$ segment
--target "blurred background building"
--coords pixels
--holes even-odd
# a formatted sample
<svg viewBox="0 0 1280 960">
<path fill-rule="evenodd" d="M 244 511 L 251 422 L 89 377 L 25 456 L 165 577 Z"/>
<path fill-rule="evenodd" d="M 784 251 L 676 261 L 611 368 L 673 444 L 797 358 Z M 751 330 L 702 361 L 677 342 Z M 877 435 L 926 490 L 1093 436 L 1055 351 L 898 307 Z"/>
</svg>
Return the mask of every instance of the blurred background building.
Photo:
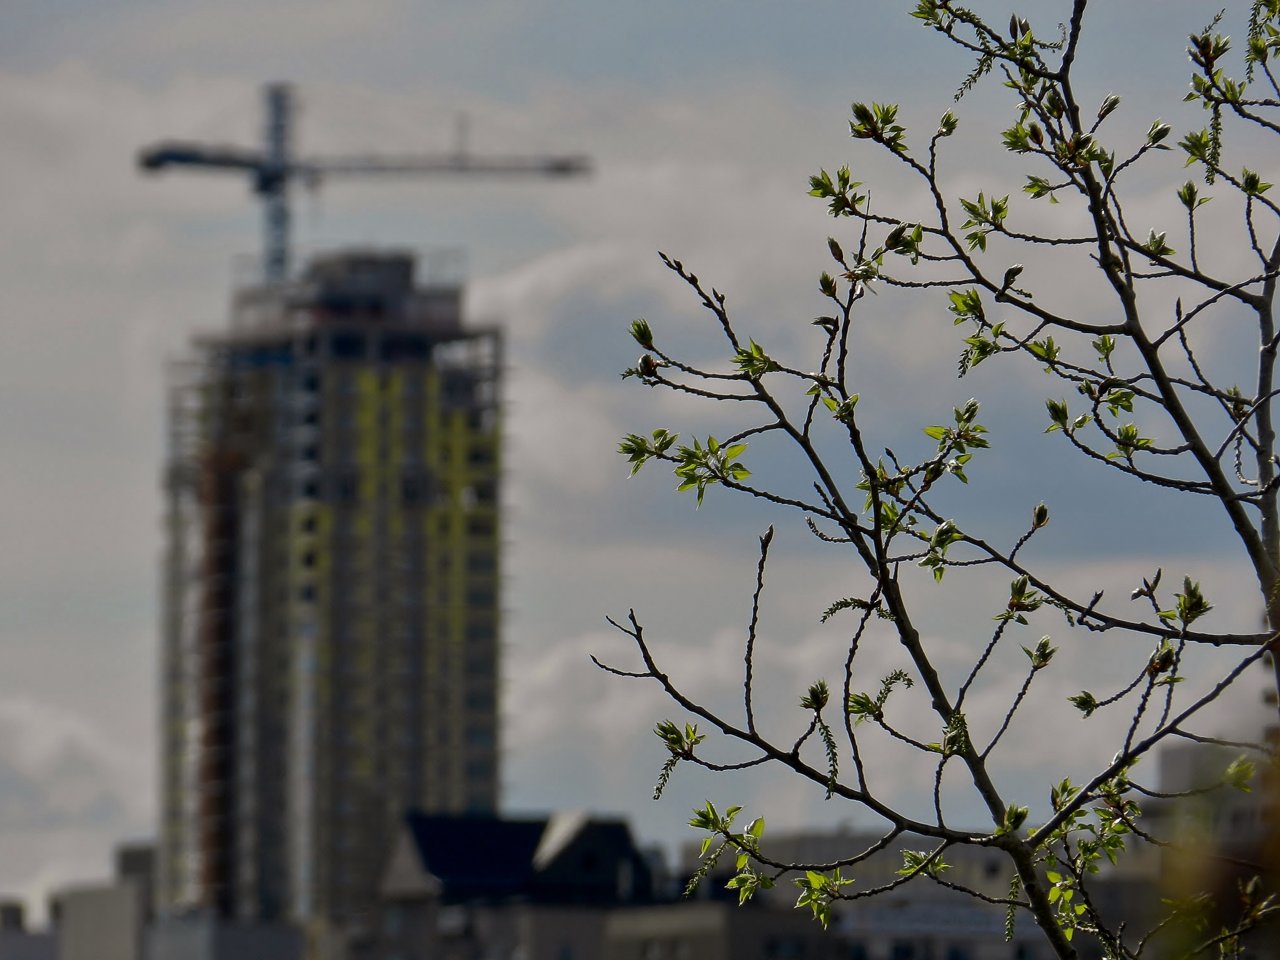
<svg viewBox="0 0 1280 960">
<path fill-rule="evenodd" d="M 231 331 L 201 339 L 173 374 L 166 484 L 168 511 L 162 682 L 161 781 L 157 905 L 162 914 L 195 910 L 244 921 L 292 919 L 346 927 L 358 925 L 371 903 L 391 840 L 407 808 L 436 813 L 493 813 L 498 804 L 499 512 L 501 338 L 497 329 L 463 325 L 460 283 L 445 277 L 417 285 L 414 257 L 406 253 L 346 252 L 314 259 L 296 280 L 244 288 L 234 295 Z"/>
</svg>

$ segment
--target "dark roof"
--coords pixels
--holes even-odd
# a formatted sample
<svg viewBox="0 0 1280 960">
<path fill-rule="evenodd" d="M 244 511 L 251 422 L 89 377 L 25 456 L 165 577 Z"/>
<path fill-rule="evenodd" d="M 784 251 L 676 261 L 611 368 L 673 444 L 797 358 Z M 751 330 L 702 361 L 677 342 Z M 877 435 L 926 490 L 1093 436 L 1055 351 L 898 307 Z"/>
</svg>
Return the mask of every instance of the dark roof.
<svg viewBox="0 0 1280 960">
<path fill-rule="evenodd" d="M 649 899 L 651 888 L 648 864 L 636 849 L 628 827 L 623 821 L 593 819 L 581 813 L 562 813 L 547 818 L 505 819 L 487 815 L 465 816 L 429 815 L 413 812 L 406 815 L 405 826 L 414 859 L 444 902 L 487 901 L 517 899 L 549 903 L 609 903 Z"/>
<path fill-rule="evenodd" d="M 490 816 L 436 816 L 411 813 L 406 816 L 406 825 L 411 832 L 423 867 L 441 882 L 445 896 L 450 900 L 517 895 L 529 888 L 533 874 L 533 858 L 547 825 L 548 820 L 506 820 Z"/>
</svg>

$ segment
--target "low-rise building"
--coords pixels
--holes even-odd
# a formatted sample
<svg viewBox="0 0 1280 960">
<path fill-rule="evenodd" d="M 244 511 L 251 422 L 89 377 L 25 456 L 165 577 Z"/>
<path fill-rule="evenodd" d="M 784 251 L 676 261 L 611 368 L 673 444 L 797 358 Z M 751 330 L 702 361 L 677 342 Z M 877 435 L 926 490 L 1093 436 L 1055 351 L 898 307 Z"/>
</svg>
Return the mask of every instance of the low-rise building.
<svg viewBox="0 0 1280 960">
<path fill-rule="evenodd" d="M 620 906 L 649 902 L 653 891 L 648 859 L 636 847 L 626 823 L 572 812 L 537 819 L 433 816 L 411 813 L 406 818 L 383 879 L 381 916 L 363 943 L 351 943 L 353 957 L 432 960 L 481 956 L 555 960 L 604 956 L 601 952 L 609 911 Z"/>
<path fill-rule="evenodd" d="M 194 913 L 186 915 L 162 917 L 153 922 L 146 932 L 146 947 L 145 960 L 304 960 L 304 942 L 302 933 L 295 927 L 280 923 L 246 922 L 229 921 L 209 913 Z"/>
<path fill-rule="evenodd" d="M 32 931 L 27 929 L 23 903 L 15 900 L 0 901 L 0 960 L 56 960 L 56 938 L 50 931 Z"/>
</svg>

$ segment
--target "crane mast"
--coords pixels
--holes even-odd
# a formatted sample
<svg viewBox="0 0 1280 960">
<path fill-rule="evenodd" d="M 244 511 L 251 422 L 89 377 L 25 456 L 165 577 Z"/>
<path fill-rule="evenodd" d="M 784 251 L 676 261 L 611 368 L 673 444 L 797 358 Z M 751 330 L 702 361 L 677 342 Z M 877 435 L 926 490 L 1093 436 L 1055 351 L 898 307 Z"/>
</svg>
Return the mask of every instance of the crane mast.
<svg viewBox="0 0 1280 960">
<path fill-rule="evenodd" d="M 265 123 L 261 150 L 184 141 L 164 141 L 142 149 L 137 159 L 141 169 L 154 172 L 177 166 L 241 172 L 249 177 L 252 190 L 262 201 L 264 234 L 262 260 L 264 281 L 272 285 L 288 278 L 290 213 L 289 188 L 294 179 L 313 184 L 328 176 L 411 176 L 449 173 L 456 174 L 525 175 L 559 178 L 588 174 L 592 168 L 589 158 L 579 155 L 481 156 L 471 153 L 461 141 L 453 154 L 401 156 L 379 155 L 321 158 L 295 158 L 292 147 L 293 103 L 291 87 L 284 84 L 269 84 L 264 91 Z"/>
</svg>

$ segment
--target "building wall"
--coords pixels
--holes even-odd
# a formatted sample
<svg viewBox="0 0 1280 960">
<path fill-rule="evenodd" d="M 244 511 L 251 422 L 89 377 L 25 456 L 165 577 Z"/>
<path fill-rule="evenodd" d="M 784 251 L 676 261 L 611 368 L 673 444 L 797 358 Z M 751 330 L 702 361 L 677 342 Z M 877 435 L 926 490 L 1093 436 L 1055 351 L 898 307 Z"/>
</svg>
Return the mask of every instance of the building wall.
<svg viewBox="0 0 1280 960">
<path fill-rule="evenodd" d="M 0 960 L 57 960 L 57 942 L 56 935 L 50 932 L 35 932 L 18 929 L 0 929 Z"/>
<path fill-rule="evenodd" d="M 291 291 L 257 291 L 243 300 L 236 332 L 199 343 L 194 361 L 175 378 L 168 476 L 169 518 L 163 675 L 161 909 L 201 906 L 244 919 L 323 916 L 357 926 L 373 896 L 394 830 L 407 807 L 434 812 L 492 812 L 497 806 L 499 743 L 497 726 L 500 430 L 497 409 L 502 344 L 496 330 L 461 327 L 459 289 L 415 291 L 376 257 L 334 258 Z"/>
<path fill-rule="evenodd" d="M 544 905 L 528 905 L 508 911 L 511 915 L 504 918 L 502 908 L 494 909 L 489 917 L 481 917 L 479 925 L 483 929 L 491 929 L 504 919 L 508 926 L 505 938 L 484 937 L 482 941 L 486 946 L 495 942 L 511 948 L 509 953 L 492 952 L 487 955 L 519 956 L 524 960 L 593 960 L 606 956 L 603 940 L 608 911 L 602 908 Z"/>
<path fill-rule="evenodd" d="M 716 902 L 700 901 L 657 906 L 622 907 L 611 912 L 605 925 L 603 948 L 598 956 L 619 960 L 794 960 L 845 960 L 853 955 L 838 930 L 822 928 L 807 911 L 751 905 L 739 907 L 736 902 Z"/>
<path fill-rule="evenodd" d="M 303 937 L 297 929 L 280 924 L 249 924 L 228 922 L 209 915 L 162 918 L 146 930 L 146 960 L 300 960 L 303 956 Z"/>
<path fill-rule="evenodd" d="M 134 883 L 126 881 L 111 885 L 70 890 L 59 895 L 56 960 L 141 960 L 144 899 L 142 893 Z"/>
</svg>

